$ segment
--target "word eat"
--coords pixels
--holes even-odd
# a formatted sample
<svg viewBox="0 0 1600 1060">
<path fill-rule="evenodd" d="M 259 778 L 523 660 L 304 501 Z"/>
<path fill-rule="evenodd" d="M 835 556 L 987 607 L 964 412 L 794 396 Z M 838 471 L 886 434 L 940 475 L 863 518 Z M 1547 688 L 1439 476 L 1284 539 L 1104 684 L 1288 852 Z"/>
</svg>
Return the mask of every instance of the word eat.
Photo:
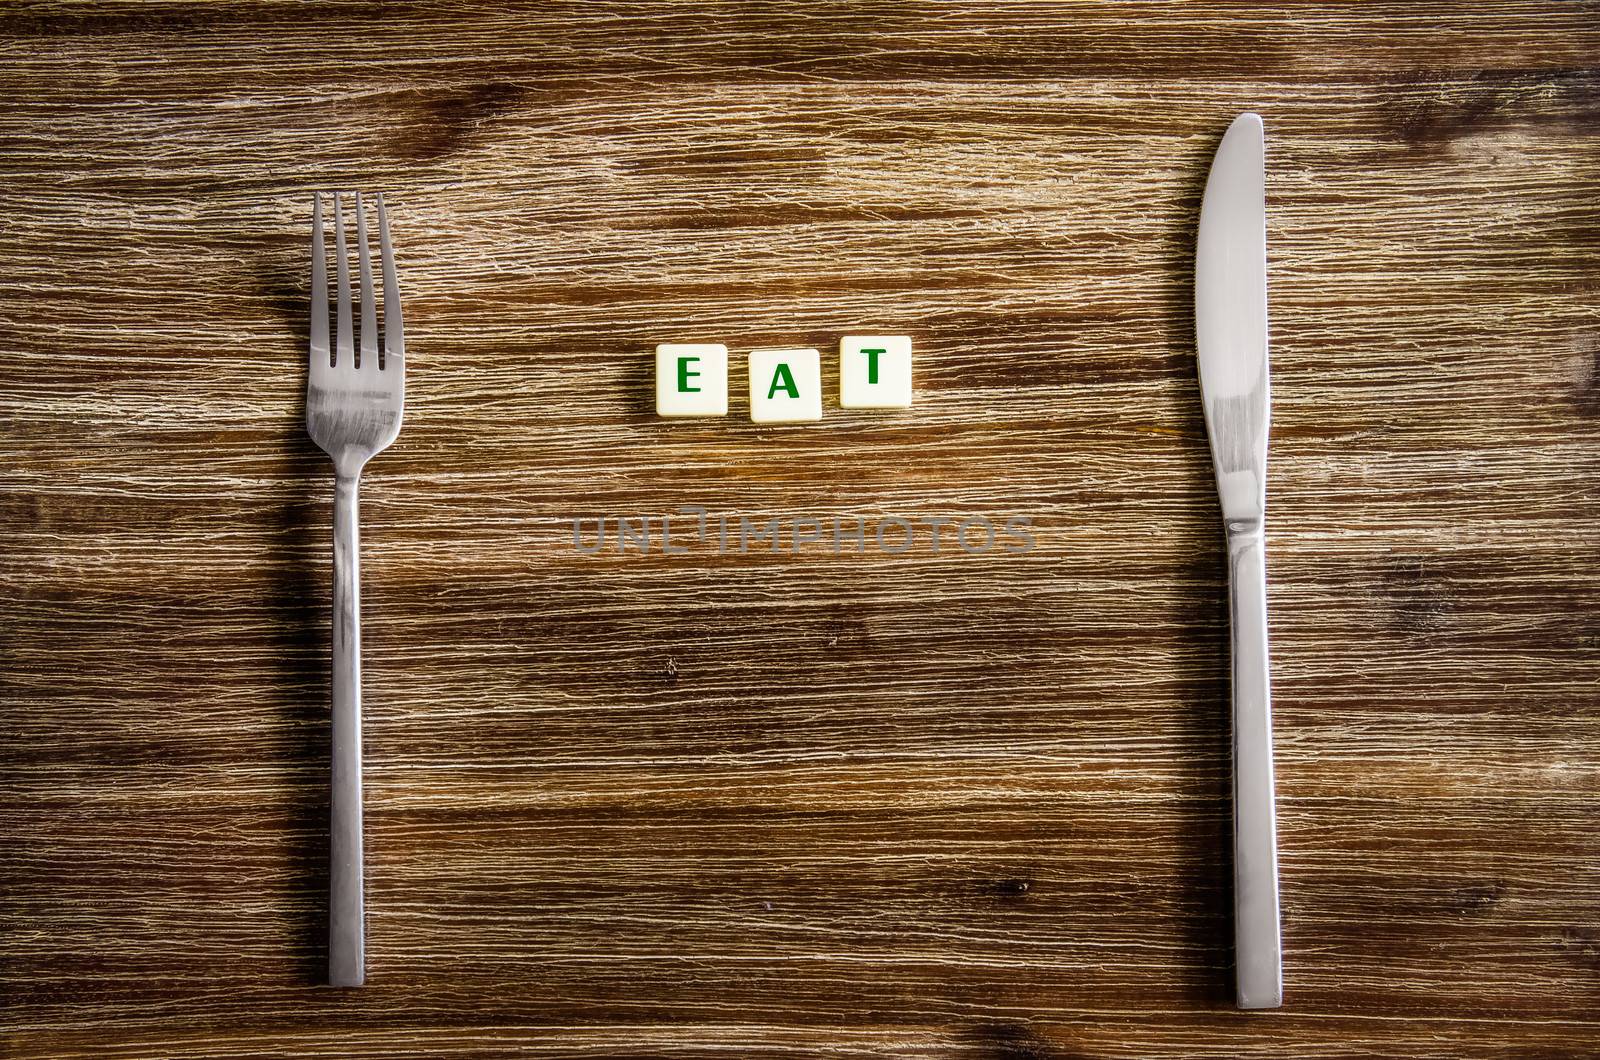
<svg viewBox="0 0 1600 1060">
<path fill-rule="evenodd" d="M 809 348 L 752 350 L 748 355 L 748 383 L 751 421 L 758 423 L 804 422 L 822 419 L 822 386 L 819 350 Z M 656 407 L 658 415 L 671 418 L 716 417 L 728 415 L 728 348 L 722 344 L 668 343 L 656 347 Z M 911 339 L 904 336 L 844 336 L 839 345 L 839 405 L 844 408 L 909 408 L 912 402 Z"/>
</svg>

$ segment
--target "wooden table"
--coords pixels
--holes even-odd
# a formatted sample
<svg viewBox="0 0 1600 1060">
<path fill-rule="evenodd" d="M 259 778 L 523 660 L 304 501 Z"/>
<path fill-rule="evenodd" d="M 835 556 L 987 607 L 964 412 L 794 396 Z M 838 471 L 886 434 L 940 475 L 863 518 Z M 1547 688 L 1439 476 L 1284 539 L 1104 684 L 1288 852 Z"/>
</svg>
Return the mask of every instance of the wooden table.
<svg viewBox="0 0 1600 1060">
<path fill-rule="evenodd" d="M 9 4 L 1 13 L 0 489 L 3 497 L 3 1030 L 11 1057 L 927 1056 L 1041 1058 L 1200 1056 L 1567 1057 L 1600 1052 L 1600 71 L 1600 8 L 1591 3 L 1059 4 L 958 4 L 350 4 Z M 1225 604 L 1221 539 L 1193 367 L 1190 267 L 1199 193 L 1221 130 L 1246 107 L 1268 123 L 1274 394 L 1270 532 L 1287 1003 L 1278 1013 L 1232 1011 Z M 370 986 L 324 988 L 330 471 L 302 431 L 311 188 L 386 189 L 399 247 L 411 352 L 406 427 L 364 488 Z M 908 413 L 843 412 L 831 396 L 819 425 L 756 428 L 738 391 L 727 421 L 663 423 L 651 412 L 649 351 L 659 341 L 725 341 L 738 379 L 750 347 L 835 344 L 862 329 L 914 336 L 918 394 Z M 903 554 L 683 543 L 686 554 L 574 550 L 571 519 L 668 516 L 689 504 L 737 519 L 1028 518 L 1036 547 L 974 555 L 921 534 Z"/>
</svg>

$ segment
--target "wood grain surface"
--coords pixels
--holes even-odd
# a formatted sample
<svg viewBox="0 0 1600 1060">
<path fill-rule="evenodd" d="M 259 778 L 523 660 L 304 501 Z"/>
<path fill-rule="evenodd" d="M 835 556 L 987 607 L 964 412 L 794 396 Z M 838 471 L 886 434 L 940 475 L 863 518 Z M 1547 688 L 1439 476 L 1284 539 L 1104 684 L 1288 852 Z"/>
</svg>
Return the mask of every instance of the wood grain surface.
<svg viewBox="0 0 1600 1060">
<path fill-rule="evenodd" d="M 1600 1038 L 1600 6 L 1582 2 L 984 3 L 342 3 L 7 4 L 0 12 L 0 495 L 3 1054 L 14 1057 L 847 1056 L 1014 1058 L 1596 1056 Z M 1274 399 L 1269 518 L 1287 1007 L 1232 1012 L 1224 557 L 1194 374 L 1190 270 L 1200 188 L 1225 123 L 1250 107 L 1268 123 Z M 385 189 L 396 233 L 410 344 L 406 427 L 367 475 L 364 496 L 370 986 L 324 988 L 331 471 L 302 430 L 312 188 Z M 577 552 L 569 520 L 668 515 L 689 504 L 737 518 L 1030 518 L 1037 546 L 1025 554 L 910 551 Z M 830 396 L 820 425 L 754 427 L 737 388 L 745 351 L 766 344 L 830 346 L 860 330 L 914 336 L 917 398 L 909 412 L 844 412 Z M 651 414 L 650 351 L 658 341 L 727 342 L 736 390 L 727 421 L 663 423 Z"/>
</svg>

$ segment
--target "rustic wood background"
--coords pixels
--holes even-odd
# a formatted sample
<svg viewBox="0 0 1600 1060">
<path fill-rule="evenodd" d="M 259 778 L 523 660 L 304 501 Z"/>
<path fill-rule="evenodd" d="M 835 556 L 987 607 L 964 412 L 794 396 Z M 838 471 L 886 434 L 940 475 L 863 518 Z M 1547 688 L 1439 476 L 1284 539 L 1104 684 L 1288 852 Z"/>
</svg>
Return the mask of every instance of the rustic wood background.
<svg viewBox="0 0 1600 1060">
<path fill-rule="evenodd" d="M 1600 14 L 1595 3 L 1112 4 L 976 3 L 467 4 L 8 4 L 0 13 L 0 408 L 4 1054 L 17 1057 L 901 1056 L 905 1057 L 1572 1056 L 1600 1053 Z M 1200 187 L 1224 125 L 1245 107 L 1267 118 L 1275 397 L 1269 510 L 1288 1006 L 1270 1014 L 1231 1011 L 1224 561 L 1193 370 L 1190 269 Z M 364 497 L 370 987 L 323 988 L 331 474 L 302 429 L 311 189 L 389 192 L 412 342 L 406 428 L 369 471 Z M 688 503 L 735 515 L 1030 516 L 1039 546 L 1027 555 L 934 554 L 579 555 L 568 519 L 670 513 Z M 821 425 L 757 429 L 743 417 L 741 354 L 759 344 L 831 345 L 862 328 L 914 335 L 918 394 L 908 414 L 843 412 L 830 396 Z M 726 341 L 735 352 L 733 415 L 723 423 L 661 423 L 650 412 L 650 348 L 664 340 Z"/>
</svg>

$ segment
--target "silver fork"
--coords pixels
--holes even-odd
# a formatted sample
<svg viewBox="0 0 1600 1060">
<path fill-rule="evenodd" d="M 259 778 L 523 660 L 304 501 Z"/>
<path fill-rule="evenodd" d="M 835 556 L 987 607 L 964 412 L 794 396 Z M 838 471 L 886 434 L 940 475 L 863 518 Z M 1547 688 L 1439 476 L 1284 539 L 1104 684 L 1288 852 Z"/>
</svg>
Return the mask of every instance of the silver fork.
<svg viewBox="0 0 1600 1060">
<path fill-rule="evenodd" d="M 343 209 L 337 191 L 333 197 L 338 292 L 336 345 L 330 351 L 327 280 L 321 193 L 317 193 L 313 212 L 310 359 L 307 399 L 307 426 L 310 436 L 332 459 L 335 466 L 333 627 L 331 829 L 329 947 L 329 983 L 335 986 L 360 986 L 364 981 L 364 930 L 360 662 L 358 493 L 359 479 L 366 462 L 393 442 L 401 426 L 404 392 L 404 341 L 400 302 L 387 218 L 381 193 L 376 198 L 383 284 L 384 352 L 379 354 L 376 304 L 364 209 L 359 191 L 355 195 L 356 232 L 362 316 L 358 357 L 352 320 L 352 304 Z"/>
</svg>

